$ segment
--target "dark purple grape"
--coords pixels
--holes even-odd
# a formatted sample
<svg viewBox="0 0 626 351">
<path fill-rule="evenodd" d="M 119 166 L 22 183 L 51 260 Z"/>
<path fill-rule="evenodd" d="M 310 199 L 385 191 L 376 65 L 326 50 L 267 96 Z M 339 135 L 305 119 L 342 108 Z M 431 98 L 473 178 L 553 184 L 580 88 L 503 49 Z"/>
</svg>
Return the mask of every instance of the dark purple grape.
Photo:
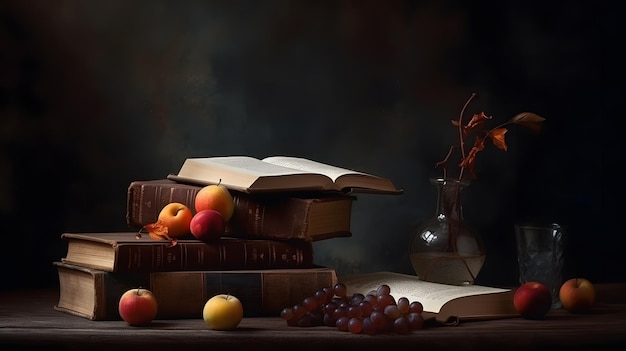
<svg viewBox="0 0 626 351">
<path fill-rule="evenodd" d="M 392 305 L 387 305 L 384 309 L 384 314 L 389 318 L 392 320 L 394 320 L 399 317 L 401 316 L 401 314 L 399 310 L 397 305 L 390 304 Z"/>
<path fill-rule="evenodd" d="M 280 313 L 280 317 L 285 320 L 288 321 L 293 319 L 294 317 L 294 313 L 292 308 L 286 307 Z"/>
<path fill-rule="evenodd" d="M 313 295 L 319 305 L 323 305 L 329 302 L 331 300 L 330 299 L 326 293 L 326 291 L 322 289 L 318 289 L 320 290 L 315 291 L 314 295 Z"/>
<path fill-rule="evenodd" d="M 414 313 L 422 313 L 423 311 L 423 306 L 421 302 L 417 301 L 412 301 L 414 302 L 411 302 L 409 310 Z"/>
<path fill-rule="evenodd" d="M 400 314 L 404 315 L 408 314 L 410 310 L 410 306 L 409 299 L 405 297 L 402 297 L 398 299 L 397 304 L 398 309 L 400 313 Z"/>
<path fill-rule="evenodd" d="M 312 320 L 312 324 L 315 325 L 319 326 L 324 325 L 324 320 L 323 322 L 324 314 L 321 310 L 317 309 L 308 313 L 310 316 Z"/>
<path fill-rule="evenodd" d="M 343 307 L 338 307 L 332 312 L 332 316 L 335 321 L 336 321 L 341 317 L 347 316 L 347 313 L 348 309 Z"/>
<path fill-rule="evenodd" d="M 356 293 L 352 295 L 350 302 L 353 305 L 358 305 L 365 297 L 364 295 L 359 293 Z"/>
<path fill-rule="evenodd" d="M 297 320 L 298 319 L 300 319 L 303 315 L 307 313 L 307 310 L 301 304 L 297 304 L 293 306 L 292 309 L 294 316 L 293 318 Z"/>
<path fill-rule="evenodd" d="M 350 306 L 347 311 L 347 316 L 350 318 L 362 318 L 363 313 L 359 306 Z"/>
<path fill-rule="evenodd" d="M 424 324 L 424 320 L 422 314 L 420 313 L 412 312 L 408 314 L 407 318 L 411 330 L 422 329 Z"/>
<path fill-rule="evenodd" d="M 310 327 L 314 326 L 314 323 L 309 313 L 305 314 L 297 320 L 297 326 L 300 327 Z"/>
<path fill-rule="evenodd" d="M 326 326 L 333 327 L 337 326 L 336 325 L 335 319 L 333 319 L 332 314 L 326 313 L 324 313 L 323 320 L 323 324 Z"/>
<path fill-rule="evenodd" d="M 370 302 L 366 301 L 361 301 L 358 305 L 362 312 L 362 316 L 369 316 L 373 310 L 373 308 Z"/>
<path fill-rule="evenodd" d="M 347 295 L 347 287 L 345 284 L 341 283 L 337 283 L 334 287 L 333 289 L 334 295 L 335 295 L 343 299 L 345 299 Z"/>
<path fill-rule="evenodd" d="M 383 312 L 375 311 L 374 311 L 370 314 L 369 318 L 377 331 L 385 331 L 388 329 L 390 320 L 388 318 Z"/>
<path fill-rule="evenodd" d="M 395 333 L 402 334 L 407 334 L 410 330 L 410 328 L 408 320 L 403 316 L 396 318 L 393 323 L 393 330 Z"/>
<path fill-rule="evenodd" d="M 389 295 L 391 290 L 389 285 L 385 284 L 381 284 L 376 290 L 378 295 Z"/>
<path fill-rule="evenodd" d="M 332 315 L 332 312 L 339 306 L 334 302 L 329 302 L 327 303 L 321 307 L 322 311 L 326 313 L 328 313 Z"/>
<path fill-rule="evenodd" d="M 390 295 L 379 295 L 377 298 L 377 302 L 378 306 L 384 309 L 387 306 L 393 304 L 394 301 L 392 296 Z"/>
<path fill-rule="evenodd" d="M 338 318 L 335 322 L 337 329 L 341 331 L 348 331 L 348 323 L 350 319 L 348 317 L 344 316 Z"/>
<path fill-rule="evenodd" d="M 306 297 L 302 302 L 303 307 L 308 311 L 310 312 L 315 310 L 318 309 L 319 305 L 319 303 L 317 299 L 315 297 L 311 296 L 310 297 Z"/>
<path fill-rule="evenodd" d="M 328 301 L 334 297 L 334 292 L 332 287 L 326 286 L 327 287 L 323 287 L 322 289 L 327 297 Z"/>
<path fill-rule="evenodd" d="M 371 319 L 367 317 L 362 320 L 362 329 L 361 331 L 363 334 L 374 335 L 376 334 L 376 328 L 374 324 L 371 320 Z"/>
<path fill-rule="evenodd" d="M 350 318 L 348 322 L 348 329 L 351 333 L 355 334 L 359 334 L 361 332 L 362 328 L 362 320 L 358 318 Z"/>
</svg>

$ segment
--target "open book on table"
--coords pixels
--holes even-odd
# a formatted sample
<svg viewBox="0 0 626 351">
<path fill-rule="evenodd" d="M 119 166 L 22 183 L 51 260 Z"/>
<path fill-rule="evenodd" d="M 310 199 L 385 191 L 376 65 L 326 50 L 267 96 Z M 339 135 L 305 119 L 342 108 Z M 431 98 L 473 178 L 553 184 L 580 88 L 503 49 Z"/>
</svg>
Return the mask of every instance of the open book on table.
<svg viewBox="0 0 626 351">
<path fill-rule="evenodd" d="M 515 317 L 519 316 L 515 309 L 513 302 L 513 291 L 509 289 L 476 285 L 458 286 L 422 281 L 416 276 L 390 272 L 368 273 L 340 276 L 338 281 L 347 285 L 348 294 L 359 293 L 366 294 L 382 284 L 387 284 L 391 289 L 391 295 L 397 300 L 401 297 L 407 297 L 410 302 L 417 301 L 422 303 L 424 310 L 423 315 L 425 319 L 434 319 L 439 323 L 455 325 L 461 321 L 494 319 Z"/>
<path fill-rule="evenodd" d="M 167 178 L 183 183 L 188 183 L 201 185 L 216 184 L 220 183 L 230 189 L 248 193 L 287 191 L 336 191 L 344 193 L 356 192 L 361 193 L 402 194 L 402 190 L 397 188 L 390 179 L 362 172 L 326 164 L 304 158 L 283 156 L 275 156 L 259 159 L 247 156 L 224 156 L 220 157 L 187 158 L 177 174 L 170 174 Z"/>
</svg>

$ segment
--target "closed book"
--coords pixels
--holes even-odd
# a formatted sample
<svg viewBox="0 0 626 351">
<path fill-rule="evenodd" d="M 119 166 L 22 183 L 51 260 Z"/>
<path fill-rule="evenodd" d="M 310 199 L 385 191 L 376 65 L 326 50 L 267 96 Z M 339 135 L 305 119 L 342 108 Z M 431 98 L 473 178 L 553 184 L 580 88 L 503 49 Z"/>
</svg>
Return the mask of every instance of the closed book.
<svg viewBox="0 0 626 351">
<path fill-rule="evenodd" d="M 113 232 L 109 233 L 63 233 L 60 237 L 68 242 L 66 257 L 62 258 L 62 262 L 113 272 L 171 271 L 186 270 L 220 270 L 253 269 L 308 268 L 313 267 L 313 250 L 312 243 L 300 240 L 283 241 L 222 238 L 211 243 L 190 239 L 177 239 L 175 246 L 168 240 L 154 240 L 146 234 L 139 237 L 133 232 Z"/>
<path fill-rule="evenodd" d="M 148 289 L 150 282 L 149 273 L 111 273 L 81 266 L 71 265 L 60 262 L 54 262 L 58 272 L 59 282 L 59 300 L 53 309 L 93 320 L 121 320 L 118 310 L 119 299 L 124 292 L 132 288 L 144 287 Z"/>
<path fill-rule="evenodd" d="M 334 269 L 321 267 L 307 269 L 246 270 L 234 271 L 195 271 L 155 272 L 151 273 L 151 289 L 158 299 L 159 307 L 158 317 L 165 319 L 192 318 L 202 318 L 202 310 L 207 300 L 218 294 L 229 294 L 238 298 L 242 303 L 245 317 L 273 316 L 279 317 L 282 309 L 300 303 L 307 297 L 312 296 L 318 289 L 334 286 L 337 282 L 337 277 Z"/>
<path fill-rule="evenodd" d="M 248 194 L 230 190 L 235 204 L 234 212 L 226 227 L 226 236 L 245 238 L 282 240 L 289 239 L 299 239 L 309 241 L 315 241 L 338 237 L 351 237 L 350 229 L 352 206 L 355 197 L 346 195 L 313 193 Z M 172 202 L 180 202 L 194 210 L 195 196 L 202 186 L 180 183 L 167 179 L 158 179 L 154 180 L 139 180 L 131 182 L 128 188 L 126 217 L 128 225 L 132 228 L 139 228 L 157 221 L 159 213 L 164 206 Z"/>
<path fill-rule="evenodd" d="M 302 269 L 252 270 L 230 271 L 190 271 L 135 273 L 131 274 L 115 273 L 58 262 L 54 262 L 59 274 L 59 300 L 53 309 L 93 320 L 120 320 L 118 305 L 121 295 L 129 289 L 141 287 L 150 289 L 157 299 L 158 309 L 156 319 L 202 318 L 202 310 L 207 300 L 214 295 L 224 293 L 236 296 L 242 302 L 245 317 L 270 316 L 279 316 L 282 309 L 300 302 L 320 288 L 334 285 L 337 281 L 336 273 L 332 268 L 318 267 Z"/>
</svg>

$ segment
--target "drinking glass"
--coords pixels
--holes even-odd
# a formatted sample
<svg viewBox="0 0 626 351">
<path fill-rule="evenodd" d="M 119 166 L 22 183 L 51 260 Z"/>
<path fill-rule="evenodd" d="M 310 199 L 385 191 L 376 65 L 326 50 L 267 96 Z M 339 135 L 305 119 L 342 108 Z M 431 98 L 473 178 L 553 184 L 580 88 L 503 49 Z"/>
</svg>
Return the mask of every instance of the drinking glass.
<svg viewBox="0 0 626 351">
<path fill-rule="evenodd" d="M 563 257 L 564 245 L 564 231 L 561 225 L 556 223 L 544 224 L 523 224 L 519 223 L 514 225 L 517 248 L 519 273 L 519 283 L 521 284 L 532 281 L 537 281 L 546 285 L 552 294 L 552 309 L 561 307 L 561 303 L 559 297 L 559 292 L 563 279 L 563 270 L 564 262 Z"/>
</svg>

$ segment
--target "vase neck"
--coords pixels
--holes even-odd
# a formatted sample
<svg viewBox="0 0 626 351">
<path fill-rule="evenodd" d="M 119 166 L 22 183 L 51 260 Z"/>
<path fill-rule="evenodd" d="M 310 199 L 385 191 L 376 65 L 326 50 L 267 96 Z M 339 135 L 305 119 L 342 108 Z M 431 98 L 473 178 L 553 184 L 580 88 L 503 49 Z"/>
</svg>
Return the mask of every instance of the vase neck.
<svg viewBox="0 0 626 351">
<path fill-rule="evenodd" d="M 457 222 L 463 220 L 463 217 L 461 201 L 461 195 L 463 188 L 469 185 L 469 180 L 448 179 L 438 178 L 431 180 L 431 183 L 437 186 L 438 193 L 437 204 L 437 209 L 436 216 L 442 220 L 445 219 Z"/>
</svg>

